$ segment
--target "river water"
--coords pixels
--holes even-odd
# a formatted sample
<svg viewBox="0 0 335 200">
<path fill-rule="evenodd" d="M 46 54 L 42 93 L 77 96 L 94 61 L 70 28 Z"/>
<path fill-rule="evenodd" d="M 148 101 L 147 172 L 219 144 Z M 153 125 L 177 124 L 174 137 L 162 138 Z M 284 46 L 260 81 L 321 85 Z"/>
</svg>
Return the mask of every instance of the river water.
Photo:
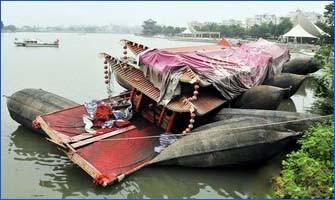
<svg viewBox="0 0 335 200">
<path fill-rule="evenodd" d="M 128 177 L 120 183 L 104 188 L 94 185 L 90 176 L 69 161 L 63 152 L 52 144 L 46 141 L 44 137 L 28 130 L 18 124 L 9 117 L 5 100 L 2 96 L 2 117 L 1 126 L 2 162 L 1 193 L 4 198 L 23 197 L 32 198 L 36 197 L 67 198 L 81 197 L 100 198 L 179 198 L 183 197 L 202 198 L 236 197 L 240 198 L 249 197 L 268 197 L 271 192 L 271 179 L 280 173 L 280 164 L 285 154 L 279 155 L 257 166 L 250 166 L 234 168 L 222 168 L 200 169 L 180 167 L 148 167 Z M 96 98 L 100 99 L 106 97 L 106 91 L 103 76 L 103 60 L 98 56 L 98 52 L 108 52 L 120 57 L 122 45 L 119 40 L 124 38 L 142 43 L 152 47 L 171 47 L 195 45 L 200 45 L 200 43 L 184 42 L 153 38 L 145 38 L 132 35 L 104 34 L 48 33 L 4 33 L 1 37 L 2 95 L 12 95 L 15 91 L 25 88 L 40 88 L 65 97 L 80 103 Z M 282 102 L 278 109 L 283 110 L 302 112 L 307 112 L 313 102 L 313 89 L 311 83 L 308 79 L 293 97 Z M 54 41 L 56 37 L 60 39 L 60 48 L 31 48 L 15 47 L 13 43 L 15 38 L 37 38 L 43 41 Z M 115 84 L 114 93 L 122 91 L 121 87 Z"/>
</svg>

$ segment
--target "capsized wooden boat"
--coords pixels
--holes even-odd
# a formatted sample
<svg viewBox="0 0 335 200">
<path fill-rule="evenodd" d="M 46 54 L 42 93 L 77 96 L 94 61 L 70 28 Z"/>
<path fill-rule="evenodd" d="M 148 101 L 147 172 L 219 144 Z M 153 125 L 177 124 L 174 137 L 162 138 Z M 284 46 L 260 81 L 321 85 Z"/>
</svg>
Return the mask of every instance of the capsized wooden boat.
<svg viewBox="0 0 335 200">
<path fill-rule="evenodd" d="M 153 163 L 158 163 L 162 165 L 178 165 L 195 167 L 213 167 L 235 165 L 240 165 L 254 163 L 265 160 L 282 151 L 290 144 L 301 135 L 301 132 L 297 132 L 286 129 L 281 130 L 277 128 L 262 126 L 260 125 L 272 123 L 271 121 L 254 118 L 248 117 L 250 118 L 237 118 L 233 120 L 227 120 L 219 125 L 212 127 L 208 124 L 205 128 L 200 127 L 199 131 L 195 130 L 190 135 L 179 140 L 168 147 L 151 161 Z M 242 128 L 244 127 L 251 127 L 249 128 Z"/>
<path fill-rule="evenodd" d="M 285 94 L 289 88 L 283 89 L 283 88 L 265 85 L 261 85 L 253 87 L 245 92 L 235 99 L 232 103 L 232 107 L 237 108 L 252 109 L 256 109 L 275 110 L 279 105 L 283 99 L 285 95 Z"/>
<path fill-rule="evenodd" d="M 303 57 L 295 58 L 284 64 L 283 67 L 282 72 L 285 73 L 290 73 L 302 75 L 306 75 L 310 73 L 313 73 L 321 69 L 321 66 L 316 61 L 316 60 L 310 57 L 306 56 L 307 57 Z"/>
<path fill-rule="evenodd" d="M 294 95 L 298 90 L 301 85 L 306 79 L 307 77 L 304 75 L 300 75 L 288 73 L 282 73 L 280 74 L 275 76 L 271 78 L 264 81 L 263 85 L 268 85 L 283 88 L 288 88 L 285 93 L 284 98 L 288 98 Z"/>
<path fill-rule="evenodd" d="M 320 117 L 319 115 L 313 114 L 302 113 L 282 111 L 265 110 L 245 109 L 236 109 L 224 108 L 217 112 L 216 114 L 212 115 L 210 121 L 212 121 L 224 123 L 224 121 L 234 118 L 246 117 L 261 118 L 273 122 L 273 125 L 267 125 L 267 127 L 271 127 L 284 128 L 298 132 L 302 132 L 311 126 L 315 123 L 318 123 L 330 118 L 329 116 L 325 117 Z"/>
<path fill-rule="evenodd" d="M 16 92 L 9 97 L 7 101 L 7 107 L 9 111 L 10 116 L 16 121 L 26 127 L 30 129 L 36 131 L 40 130 L 33 128 L 32 123 L 38 116 L 52 112 L 69 108 L 74 106 L 78 106 L 79 104 L 75 102 L 55 94 L 45 91 L 41 89 L 37 89 L 27 88 Z"/>
<path fill-rule="evenodd" d="M 302 134 L 302 132 L 316 123 L 321 122 L 326 119 L 314 114 L 306 114 L 282 111 L 243 109 L 224 108 L 209 118 L 210 123 L 197 127 L 189 136 L 177 141 L 168 147 L 160 154 L 155 157 L 151 162 L 163 165 L 176 165 L 206 167 L 236 165 L 254 163 L 271 157 L 284 149 Z"/>
</svg>

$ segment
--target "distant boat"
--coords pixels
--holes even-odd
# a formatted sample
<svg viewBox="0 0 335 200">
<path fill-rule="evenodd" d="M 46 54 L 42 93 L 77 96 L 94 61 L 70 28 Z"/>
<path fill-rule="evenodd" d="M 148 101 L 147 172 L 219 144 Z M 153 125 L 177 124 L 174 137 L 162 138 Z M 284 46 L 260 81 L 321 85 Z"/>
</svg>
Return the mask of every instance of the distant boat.
<svg viewBox="0 0 335 200">
<path fill-rule="evenodd" d="M 15 40 L 14 44 L 19 47 L 59 47 L 59 39 L 58 39 L 52 43 L 48 43 L 40 41 L 41 40 L 33 39 L 26 39 L 22 41 L 18 41 L 18 40 L 16 37 Z"/>
</svg>

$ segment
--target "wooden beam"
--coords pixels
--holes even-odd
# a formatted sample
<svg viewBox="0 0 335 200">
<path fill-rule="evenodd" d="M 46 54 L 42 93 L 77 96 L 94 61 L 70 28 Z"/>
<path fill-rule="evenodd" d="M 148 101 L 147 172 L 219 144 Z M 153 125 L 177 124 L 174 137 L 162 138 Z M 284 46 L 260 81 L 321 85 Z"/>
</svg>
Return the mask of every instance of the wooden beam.
<svg viewBox="0 0 335 200">
<path fill-rule="evenodd" d="M 78 142 L 78 141 L 93 137 L 94 137 L 94 134 L 87 133 L 84 133 L 77 135 L 70 138 L 70 142 Z"/>
<path fill-rule="evenodd" d="M 143 93 L 141 92 L 139 97 L 137 98 L 139 98 L 137 104 L 135 106 L 135 111 L 138 112 L 140 111 L 140 107 L 142 102 L 143 97 Z"/>
<path fill-rule="evenodd" d="M 136 127 L 132 125 L 129 126 L 121 129 L 120 129 L 101 135 L 91 138 L 74 143 L 70 144 L 73 148 L 77 148 L 94 142 L 110 137 L 123 133 L 127 131 L 129 131 L 135 129 Z"/>
<path fill-rule="evenodd" d="M 171 117 L 169 117 L 169 118 L 166 130 L 166 132 L 170 132 L 172 130 L 173 126 L 177 113 L 175 112 L 174 111 Z"/>
<path fill-rule="evenodd" d="M 65 150 L 66 148 L 66 146 L 61 143 L 58 142 L 50 138 L 46 137 L 46 141 L 47 140 L 51 142 L 64 148 Z"/>
<path fill-rule="evenodd" d="M 164 106 L 161 111 L 157 125 L 160 127 L 163 121 L 166 110 L 166 109 Z"/>
<path fill-rule="evenodd" d="M 59 132 L 51 128 L 50 127 L 47 123 L 48 122 L 45 122 L 41 116 L 38 116 L 36 119 L 37 122 L 40 123 L 41 127 L 42 130 L 57 144 L 68 143 L 70 141 L 70 137 Z"/>
<path fill-rule="evenodd" d="M 101 175 L 102 173 L 97 169 L 90 163 L 87 161 L 77 153 L 71 151 L 67 153 L 67 154 L 70 160 L 71 160 L 76 164 L 79 166 L 93 178 L 97 178 L 96 177 Z M 108 180 L 105 181 L 108 182 Z"/>
</svg>

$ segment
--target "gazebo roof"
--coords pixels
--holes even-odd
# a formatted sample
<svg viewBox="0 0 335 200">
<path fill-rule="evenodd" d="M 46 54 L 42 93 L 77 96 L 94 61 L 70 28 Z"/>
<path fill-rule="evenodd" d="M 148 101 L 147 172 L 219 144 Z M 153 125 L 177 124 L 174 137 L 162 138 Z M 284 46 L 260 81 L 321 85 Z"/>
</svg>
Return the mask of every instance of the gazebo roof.
<svg viewBox="0 0 335 200">
<path fill-rule="evenodd" d="M 317 37 L 309 33 L 304 29 L 303 28 L 300 24 L 297 24 L 297 25 L 290 30 L 290 31 L 283 35 L 283 37 L 300 37 L 313 38 L 317 38 Z"/>
<path fill-rule="evenodd" d="M 329 35 L 322 30 L 313 23 L 300 11 L 296 18 L 295 23 L 296 25 L 289 31 L 287 33 L 282 36 L 284 37 L 300 37 L 315 38 L 319 38 L 324 35 Z"/>
</svg>

